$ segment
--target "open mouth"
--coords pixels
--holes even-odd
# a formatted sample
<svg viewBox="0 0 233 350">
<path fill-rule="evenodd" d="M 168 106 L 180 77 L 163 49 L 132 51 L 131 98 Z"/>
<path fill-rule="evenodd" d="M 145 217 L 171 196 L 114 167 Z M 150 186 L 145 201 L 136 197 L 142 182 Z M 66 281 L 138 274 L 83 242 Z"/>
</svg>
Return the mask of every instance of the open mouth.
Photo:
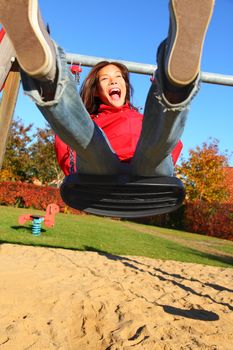
<svg viewBox="0 0 233 350">
<path fill-rule="evenodd" d="M 117 101 L 120 99 L 121 95 L 121 90 L 118 88 L 112 88 L 114 89 L 110 89 L 109 92 L 109 96 L 110 96 L 112 100 Z"/>
</svg>

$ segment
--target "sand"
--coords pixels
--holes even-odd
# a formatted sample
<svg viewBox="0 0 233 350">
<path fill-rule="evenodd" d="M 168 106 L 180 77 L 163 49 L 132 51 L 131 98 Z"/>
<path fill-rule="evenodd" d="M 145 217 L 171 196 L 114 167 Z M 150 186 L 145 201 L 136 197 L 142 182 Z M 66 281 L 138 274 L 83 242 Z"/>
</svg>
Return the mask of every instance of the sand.
<svg viewBox="0 0 233 350">
<path fill-rule="evenodd" d="M 101 254 L 94 252 L 82 252 L 69 250 L 2 244 L 0 248 L 0 350 L 53 349 L 76 350 L 136 350 L 140 349 L 151 350 L 184 350 L 188 349 L 233 350 L 233 269 L 211 267 L 202 265 L 156 260 L 145 258 Z"/>
</svg>

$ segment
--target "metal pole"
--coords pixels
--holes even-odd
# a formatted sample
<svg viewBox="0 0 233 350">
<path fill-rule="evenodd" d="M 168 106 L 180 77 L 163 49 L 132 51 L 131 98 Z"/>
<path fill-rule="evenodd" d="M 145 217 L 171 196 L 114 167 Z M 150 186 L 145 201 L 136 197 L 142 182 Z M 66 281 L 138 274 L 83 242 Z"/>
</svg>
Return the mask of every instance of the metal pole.
<svg viewBox="0 0 233 350">
<path fill-rule="evenodd" d="M 111 58 L 106 58 L 93 56 L 81 55 L 77 54 L 67 53 L 66 56 L 67 63 L 72 64 L 79 64 L 87 67 L 91 67 L 97 64 L 98 62 L 106 60 L 107 61 L 113 62 L 113 61 L 122 63 L 127 67 L 130 72 L 139 74 L 150 75 L 152 76 L 156 68 L 156 65 L 127 61 L 123 60 L 119 60 Z M 201 72 L 201 81 L 205 83 L 218 84 L 220 85 L 233 86 L 233 76 L 231 75 L 216 74 L 216 73 Z"/>
<path fill-rule="evenodd" d="M 4 88 L 3 93 L 2 99 L 0 107 L 0 169 L 1 169 L 4 157 L 7 141 L 7 139 L 15 107 L 18 95 L 19 88 L 20 82 L 20 76 L 19 72 L 10 71 L 6 80 Z"/>
</svg>

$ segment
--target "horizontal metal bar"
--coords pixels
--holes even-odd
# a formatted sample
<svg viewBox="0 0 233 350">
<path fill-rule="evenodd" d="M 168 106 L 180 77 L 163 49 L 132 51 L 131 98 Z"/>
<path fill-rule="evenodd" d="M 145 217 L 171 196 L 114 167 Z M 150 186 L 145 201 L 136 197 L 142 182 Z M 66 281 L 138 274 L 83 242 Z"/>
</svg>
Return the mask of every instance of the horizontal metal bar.
<svg viewBox="0 0 233 350">
<path fill-rule="evenodd" d="M 219 74 L 215 73 L 201 72 L 201 81 L 205 82 L 206 83 L 216 84 L 229 86 L 233 86 L 233 76 L 231 75 L 227 75 Z"/>
<path fill-rule="evenodd" d="M 73 64 L 80 64 L 84 66 L 91 67 L 92 67 L 101 61 L 119 62 L 123 64 L 127 67 L 129 71 L 135 73 L 148 75 L 152 75 L 156 68 L 156 66 L 149 64 L 145 64 L 116 59 L 100 57 L 81 55 L 77 54 L 73 54 L 67 53 L 66 56 L 67 62 Z"/>
<path fill-rule="evenodd" d="M 150 75 L 152 76 L 156 68 L 156 65 L 135 62 L 101 57 L 82 55 L 78 54 L 66 53 L 66 57 L 67 63 L 72 64 L 79 64 L 88 67 L 92 67 L 101 61 L 119 62 L 123 64 L 127 67 L 130 72 L 139 74 Z M 227 75 L 219 74 L 215 73 L 201 72 L 201 81 L 205 83 L 218 84 L 220 85 L 233 86 L 233 75 Z"/>
</svg>

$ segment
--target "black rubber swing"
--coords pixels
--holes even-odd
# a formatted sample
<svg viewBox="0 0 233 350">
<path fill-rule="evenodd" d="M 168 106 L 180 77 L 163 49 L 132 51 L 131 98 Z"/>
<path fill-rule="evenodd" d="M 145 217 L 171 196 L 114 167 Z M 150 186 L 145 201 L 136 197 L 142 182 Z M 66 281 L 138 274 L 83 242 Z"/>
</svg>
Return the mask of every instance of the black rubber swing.
<svg viewBox="0 0 233 350">
<path fill-rule="evenodd" d="M 71 207 L 92 214 L 103 216 L 122 218 L 135 218 L 151 216 L 159 214 L 168 213 L 177 209 L 183 202 L 185 195 L 185 191 L 184 186 L 181 180 L 175 177 L 131 177 L 123 175 L 113 176 L 99 176 L 71 174 L 65 178 L 60 190 L 61 196 L 64 202 Z"/>
</svg>

